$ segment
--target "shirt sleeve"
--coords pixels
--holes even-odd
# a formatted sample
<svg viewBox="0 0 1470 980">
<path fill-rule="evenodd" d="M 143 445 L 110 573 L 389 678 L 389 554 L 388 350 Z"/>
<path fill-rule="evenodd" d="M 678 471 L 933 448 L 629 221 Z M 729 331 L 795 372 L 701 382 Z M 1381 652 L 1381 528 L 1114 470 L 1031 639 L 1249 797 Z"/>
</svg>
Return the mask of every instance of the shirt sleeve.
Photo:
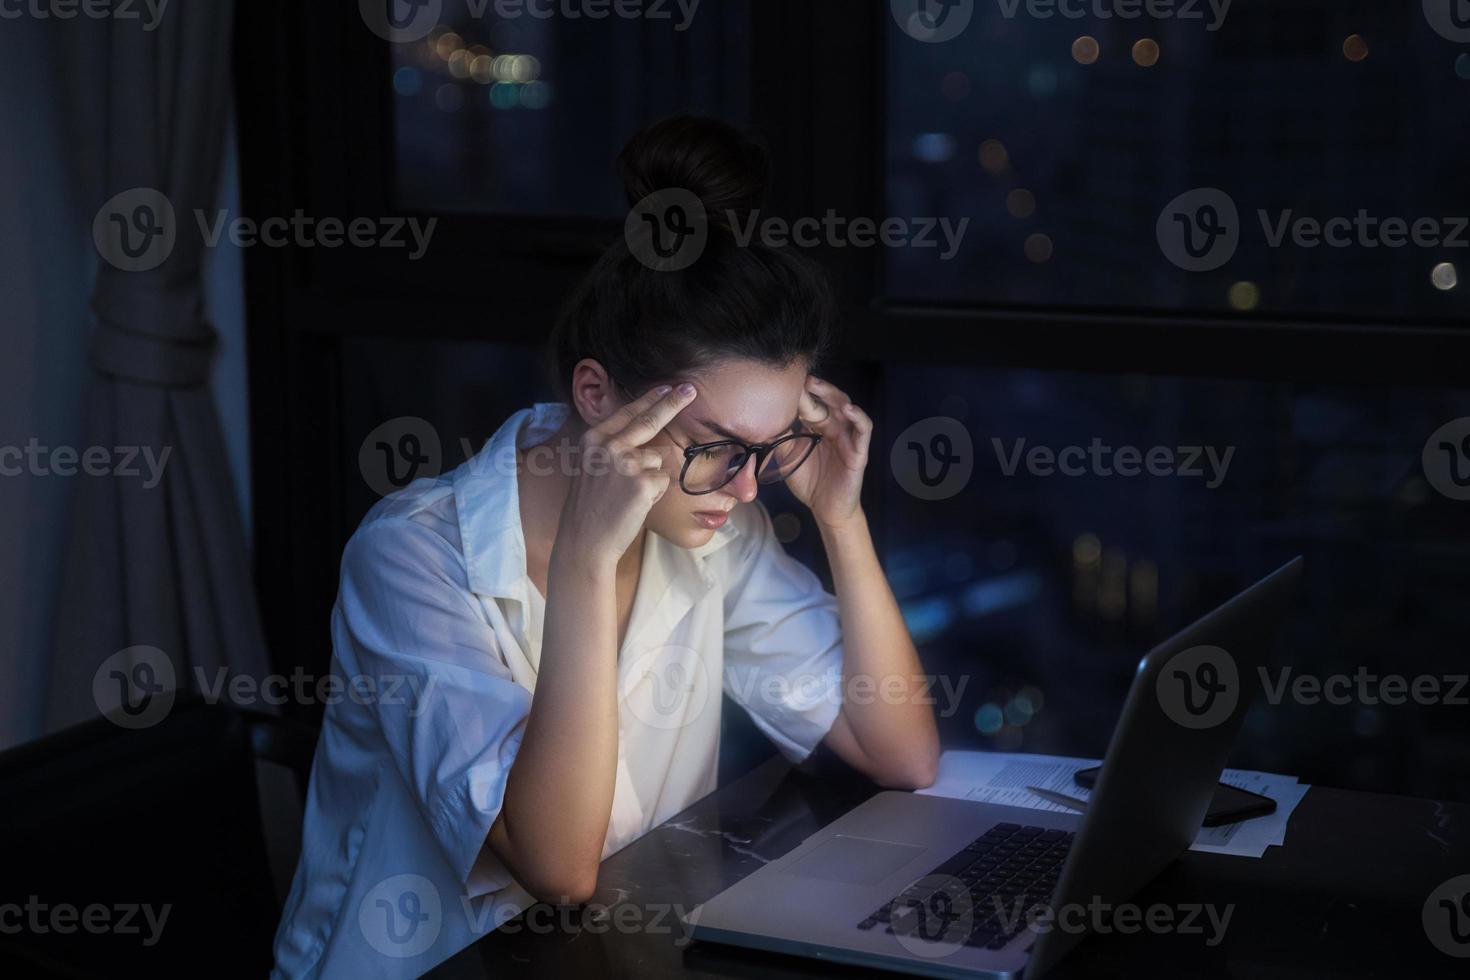
<svg viewBox="0 0 1470 980">
<path fill-rule="evenodd" d="M 748 711 L 754 722 L 789 761 L 801 762 L 827 735 L 839 712 L 843 650 L 837 602 L 810 570 L 787 554 L 775 536 L 769 515 L 758 502 L 734 509 L 738 537 L 729 547 L 734 552 L 725 594 L 725 634 L 724 689 L 729 696 Z"/>
<path fill-rule="evenodd" d="M 493 631 L 479 607 L 457 549 L 432 529 L 409 520 L 390 520 L 360 528 L 345 548 L 334 626 L 335 651 L 349 677 L 372 678 L 379 694 L 371 703 L 391 764 L 417 803 L 434 838 L 471 898 L 510 886 L 514 877 L 484 844 L 502 805 L 507 776 L 520 744 L 531 703 L 531 693 L 512 679 Z"/>
</svg>

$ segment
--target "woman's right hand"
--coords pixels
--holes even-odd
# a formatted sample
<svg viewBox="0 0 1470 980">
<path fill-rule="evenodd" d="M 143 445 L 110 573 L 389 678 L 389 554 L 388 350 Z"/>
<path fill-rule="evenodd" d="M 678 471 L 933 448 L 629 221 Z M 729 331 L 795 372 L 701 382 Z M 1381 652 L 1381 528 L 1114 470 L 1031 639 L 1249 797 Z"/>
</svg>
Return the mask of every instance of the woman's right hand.
<svg viewBox="0 0 1470 980">
<path fill-rule="evenodd" d="M 696 398 L 694 385 L 686 383 L 674 388 L 664 386 L 651 390 L 621 408 L 601 424 L 590 428 L 581 436 L 578 468 L 564 505 L 554 550 L 568 546 L 574 561 L 590 561 L 610 568 L 635 541 L 651 508 L 667 492 L 674 475 L 663 469 L 663 455 L 644 446 Z"/>
</svg>

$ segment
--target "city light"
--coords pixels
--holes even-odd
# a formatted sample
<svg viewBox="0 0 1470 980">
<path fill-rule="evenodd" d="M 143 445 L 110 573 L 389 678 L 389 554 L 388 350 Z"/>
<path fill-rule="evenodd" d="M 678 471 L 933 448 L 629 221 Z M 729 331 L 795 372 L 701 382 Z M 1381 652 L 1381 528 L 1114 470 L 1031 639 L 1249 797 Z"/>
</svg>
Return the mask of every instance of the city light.
<svg viewBox="0 0 1470 980">
<path fill-rule="evenodd" d="M 1046 263 L 1051 259 L 1053 252 L 1053 243 L 1050 237 L 1041 233 L 1036 233 L 1029 236 L 1025 241 L 1024 252 L 1027 258 L 1032 262 L 1038 264 Z"/>
<path fill-rule="evenodd" d="M 1132 56 L 1135 63 L 1142 67 L 1153 67 L 1160 60 L 1160 45 L 1152 39 L 1145 38 L 1136 42 L 1132 49 Z"/>
<path fill-rule="evenodd" d="M 1458 284 L 1458 275 L 1456 266 L 1449 262 L 1444 262 L 1435 266 L 1430 277 L 1435 287 L 1442 291 L 1449 291 L 1455 289 Z"/>
<path fill-rule="evenodd" d="M 1028 218 L 1034 213 L 1036 205 L 1034 196 L 1029 190 L 1018 188 L 1011 191 L 1007 196 L 1007 210 L 1014 218 Z"/>
<path fill-rule="evenodd" d="M 998 175 L 1005 173 L 1009 165 L 1009 155 L 1004 145 L 998 140 L 991 139 L 983 142 L 979 150 L 979 163 L 989 174 Z"/>
<path fill-rule="evenodd" d="M 1259 289 L 1254 282 L 1246 281 L 1241 281 L 1233 284 L 1229 289 L 1227 296 L 1230 306 L 1237 311 L 1249 311 L 1255 309 L 1259 303 L 1260 295 Z"/>
</svg>

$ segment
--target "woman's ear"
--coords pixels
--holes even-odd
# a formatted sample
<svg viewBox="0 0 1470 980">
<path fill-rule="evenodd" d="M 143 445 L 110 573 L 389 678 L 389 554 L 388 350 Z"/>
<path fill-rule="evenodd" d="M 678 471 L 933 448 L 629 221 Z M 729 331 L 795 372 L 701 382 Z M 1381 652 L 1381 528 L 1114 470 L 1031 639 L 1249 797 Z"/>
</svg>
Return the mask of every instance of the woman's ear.
<svg viewBox="0 0 1470 980">
<path fill-rule="evenodd" d="M 609 374 L 598 361 L 589 358 L 579 361 L 573 368 L 570 389 L 573 409 L 588 427 L 597 425 L 609 418 L 622 404 Z"/>
</svg>

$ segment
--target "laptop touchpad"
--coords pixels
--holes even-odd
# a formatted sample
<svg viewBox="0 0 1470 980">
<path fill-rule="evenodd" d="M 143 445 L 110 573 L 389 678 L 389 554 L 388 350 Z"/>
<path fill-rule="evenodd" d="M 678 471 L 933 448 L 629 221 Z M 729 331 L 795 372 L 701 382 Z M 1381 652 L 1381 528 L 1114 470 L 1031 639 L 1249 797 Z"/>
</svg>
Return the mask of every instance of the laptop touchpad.
<svg viewBox="0 0 1470 980">
<path fill-rule="evenodd" d="M 836 835 L 796 863 L 790 873 L 812 878 L 858 885 L 874 884 L 896 871 L 926 849 L 922 847 L 841 835 Z"/>
</svg>

